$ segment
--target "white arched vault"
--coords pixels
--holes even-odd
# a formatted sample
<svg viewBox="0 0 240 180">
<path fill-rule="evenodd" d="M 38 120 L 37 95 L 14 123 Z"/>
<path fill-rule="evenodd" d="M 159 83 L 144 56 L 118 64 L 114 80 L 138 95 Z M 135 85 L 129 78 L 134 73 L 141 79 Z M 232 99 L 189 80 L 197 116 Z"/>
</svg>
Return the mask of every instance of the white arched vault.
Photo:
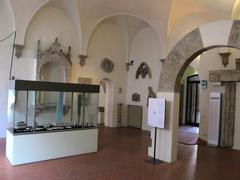
<svg viewBox="0 0 240 180">
<path fill-rule="evenodd" d="M 151 27 L 157 36 L 159 41 L 159 45 L 160 43 L 160 36 L 158 32 L 157 33 L 157 29 L 153 26 L 153 24 L 146 19 L 142 17 L 138 16 L 134 14 L 128 13 L 116 13 L 114 14 L 110 14 L 112 15 L 105 16 L 97 20 L 94 24 L 90 29 L 88 33 L 88 36 L 86 38 L 86 42 L 84 43 L 86 46 L 86 54 L 88 54 L 88 51 L 89 45 L 91 41 L 91 39 L 94 34 L 94 33 L 100 24 L 109 19 L 112 18 L 120 16 L 127 16 L 132 17 L 144 22 L 146 25 Z"/>
<path fill-rule="evenodd" d="M 26 5 L 18 6 L 17 1 L 11 1 L 11 7 L 13 8 L 14 16 L 16 24 L 17 35 L 16 44 L 19 44 L 24 45 L 26 37 L 26 33 L 28 30 L 30 24 L 34 17 L 43 7 L 48 6 L 52 6 L 64 12 L 66 15 L 70 20 L 77 33 L 78 37 L 78 46 L 77 48 L 80 52 L 82 48 L 81 41 L 82 37 L 81 36 L 81 24 L 80 17 L 77 6 L 76 0 L 40 0 L 37 2 L 24 1 L 20 3 L 26 3 Z M 23 16 L 22 13 L 24 10 L 25 14 Z M 27 8 L 23 10 L 22 7 L 23 7 Z"/>
<path fill-rule="evenodd" d="M 25 35 L 29 25 L 31 21 L 34 16 L 38 11 L 40 9 L 47 3 L 51 0 L 41 0 L 39 1 L 23 1 L 21 2 L 21 6 L 18 5 L 19 1 L 10 1 L 11 7 L 12 8 L 15 21 L 15 28 L 17 32 L 16 43 L 17 44 L 19 44 L 24 45 Z"/>
<path fill-rule="evenodd" d="M 163 64 L 162 71 L 160 72 L 160 76 L 158 92 L 158 98 L 166 98 L 168 103 L 167 102 L 166 126 L 164 130 L 158 130 L 158 138 L 157 149 L 156 154 L 158 158 L 167 162 L 172 162 L 176 161 L 177 157 L 177 132 L 178 126 L 179 104 L 179 96 L 180 98 L 179 87 L 181 78 L 184 72 L 193 59 L 203 52 L 212 48 L 217 47 L 231 47 L 239 49 L 240 47 L 240 21 L 224 20 L 226 21 L 219 21 L 207 24 L 199 27 L 195 29 L 183 37 L 171 51 L 168 55 L 167 58 Z M 152 156 L 153 154 L 153 145 L 149 149 L 149 155 Z M 152 135 L 154 134 L 154 131 L 151 131 Z"/>
</svg>

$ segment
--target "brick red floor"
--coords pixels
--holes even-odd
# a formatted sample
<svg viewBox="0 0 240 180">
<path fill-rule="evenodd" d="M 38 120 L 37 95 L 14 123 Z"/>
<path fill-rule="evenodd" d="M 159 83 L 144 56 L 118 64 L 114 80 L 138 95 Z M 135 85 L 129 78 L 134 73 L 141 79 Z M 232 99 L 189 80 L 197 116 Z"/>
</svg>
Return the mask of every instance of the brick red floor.
<svg viewBox="0 0 240 180">
<path fill-rule="evenodd" d="M 165 163 L 158 166 L 153 166 L 144 162 L 147 158 L 147 149 L 150 142 L 150 138 L 148 133 L 134 128 L 101 128 L 99 135 L 99 151 L 96 153 L 53 160 L 12 167 L 5 157 L 5 139 L 0 139 L 0 180 L 71 180 L 145 180 L 216 180 L 240 180 L 240 151 L 228 150 L 226 149 L 212 148 L 205 146 L 187 146 L 179 144 L 178 149 L 178 161 L 172 164 Z"/>
</svg>

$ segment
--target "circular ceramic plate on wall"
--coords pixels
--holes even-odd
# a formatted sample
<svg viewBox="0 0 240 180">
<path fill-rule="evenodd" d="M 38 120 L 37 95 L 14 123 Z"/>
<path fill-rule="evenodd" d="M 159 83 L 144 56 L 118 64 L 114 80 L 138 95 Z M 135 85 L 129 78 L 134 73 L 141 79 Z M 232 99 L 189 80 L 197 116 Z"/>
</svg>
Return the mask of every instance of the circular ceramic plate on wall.
<svg viewBox="0 0 240 180">
<path fill-rule="evenodd" d="M 114 68 L 114 64 L 113 63 L 110 59 L 106 58 L 104 58 L 101 63 L 101 67 L 104 71 L 108 73 L 112 72 Z"/>
</svg>

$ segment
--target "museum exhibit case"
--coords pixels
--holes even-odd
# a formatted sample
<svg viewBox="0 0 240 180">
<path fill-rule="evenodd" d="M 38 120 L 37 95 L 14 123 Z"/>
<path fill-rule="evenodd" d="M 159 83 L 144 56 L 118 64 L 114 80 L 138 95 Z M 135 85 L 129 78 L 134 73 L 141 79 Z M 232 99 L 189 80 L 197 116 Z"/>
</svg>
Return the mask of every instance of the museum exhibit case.
<svg viewBox="0 0 240 180">
<path fill-rule="evenodd" d="M 9 83 L 8 108 L 8 124 L 6 144 L 6 155 L 12 165 L 15 165 L 45 160 L 93 152 L 97 152 L 98 134 L 97 124 L 98 114 L 98 101 L 99 85 L 84 84 L 64 83 L 38 81 L 10 80 Z"/>
</svg>

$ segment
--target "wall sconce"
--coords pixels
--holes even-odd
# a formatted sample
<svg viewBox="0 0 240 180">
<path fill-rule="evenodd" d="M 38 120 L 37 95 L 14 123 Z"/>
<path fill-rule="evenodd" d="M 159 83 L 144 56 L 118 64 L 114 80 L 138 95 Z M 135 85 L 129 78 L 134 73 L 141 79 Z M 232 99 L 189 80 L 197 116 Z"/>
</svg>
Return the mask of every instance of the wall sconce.
<svg viewBox="0 0 240 180">
<path fill-rule="evenodd" d="M 85 62 L 87 57 L 89 56 L 85 55 L 80 55 L 82 54 L 78 55 L 78 56 L 80 60 L 80 62 L 79 63 L 82 68 L 84 66 L 86 62 Z"/>
<path fill-rule="evenodd" d="M 126 70 L 128 71 L 130 66 L 132 66 L 134 62 L 134 60 L 130 60 L 132 61 L 126 63 Z"/>
<path fill-rule="evenodd" d="M 225 69 L 226 67 L 229 63 L 229 56 L 232 54 L 230 52 L 227 52 L 223 53 L 219 53 L 219 54 L 222 58 L 222 64 L 224 65 Z"/>
</svg>

